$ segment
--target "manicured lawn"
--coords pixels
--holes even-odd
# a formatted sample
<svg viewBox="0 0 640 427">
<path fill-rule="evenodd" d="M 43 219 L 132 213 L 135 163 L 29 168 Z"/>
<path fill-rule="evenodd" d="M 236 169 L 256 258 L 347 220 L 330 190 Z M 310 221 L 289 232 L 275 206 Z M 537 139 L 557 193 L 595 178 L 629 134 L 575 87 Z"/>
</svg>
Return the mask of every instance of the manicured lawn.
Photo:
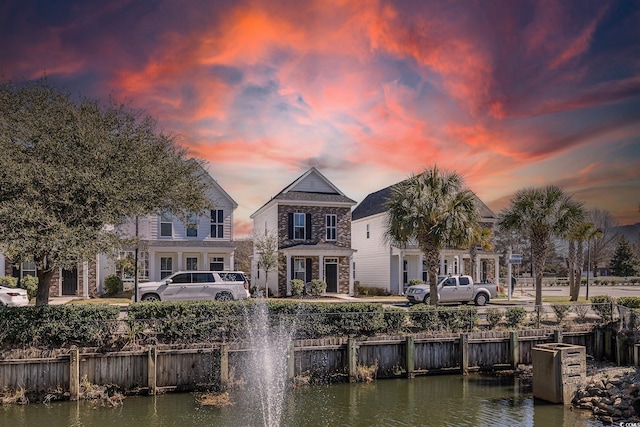
<svg viewBox="0 0 640 427">
<path fill-rule="evenodd" d="M 569 296 L 543 296 L 542 301 L 548 303 L 567 303 L 567 304 L 571 303 L 570 298 Z M 588 301 L 584 296 L 579 296 L 577 303 L 583 304 L 590 303 L 589 299 Z"/>
</svg>

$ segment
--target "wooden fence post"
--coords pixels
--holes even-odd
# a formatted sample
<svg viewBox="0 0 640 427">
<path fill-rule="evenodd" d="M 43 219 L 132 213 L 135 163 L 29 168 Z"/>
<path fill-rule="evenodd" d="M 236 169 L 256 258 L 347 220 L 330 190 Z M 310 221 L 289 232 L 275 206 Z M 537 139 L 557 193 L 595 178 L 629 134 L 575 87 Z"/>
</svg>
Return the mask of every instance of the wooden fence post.
<svg viewBox="0 0 640 427">
<path fill-rule="evenodd" d="M 603 359 L 603 335 L 601 327 L 597 326 L 594 330 L 594 358 L 599 361 Z"/>
<path fill-rule="evenodd" d="M 151 347 L 148 351 L 148 393 L 151 395 L 155 395 L 157 390 L 157 352 L 156 347 Z"/>
<path fill-rule="evenodd" d="M 463 375 L 465 375 L 468 373 L 469 361 L 469 334 L 463 333 L 465 334 L 460 334 L 459 344 L 460 360 L 460 370 Z"/>
<path fill-rule="evenodd" d="M 222 344 L 220 348 L 220 385 L 222 390 L 226 390 L 229 384 L 229 351 L 228 344 Z"/>
<path fill-rule="evenodd" d="M 509 334 L 510 339 L 510 343 L 511 363 L 512 369 L 516 369 L 520 361 L 520 355 L 519 336 L 517 331 L 511 331 Z"/>
<path fill-rule="evenodd" d="M 414 337 L 410 336 L 406 336 L 406 366 L 407 378 L 414 378 L 415 362 L 415 346 Z"/>
<path fill-rule="evenodd" d="M 80 362 L 78 349 L 72 349 L 70 352 L 70 367 L 69 382 L 70 400 L 74 401 L 79 399 L 80 388 L 79 367 L 79 362 Z"/>
<path fill-rule="evenodd" d="M 292 343 L 291 341 L 289 349 L 288 366 L 288 376 L 289 380 L 293 381 L 295 378 L 295 349 L 293 341 Z"/>
<path fill-rule="evenodd" d="M 357 378 L 357 351 L 356 340 L 353 338 L 348 338 L 347 349 L 348 368 L 349 380 L 351 382 L 356 382 Z"/>
<path fill-rule="evenodd" d="M 553 340 L 556 343 L 562 343 L 563 341 L 563 331 L 560 329 L 556 329 L 555 331 L 554 329 Z"/>
<path fill-rule="evenodd" d="M 616 347 L 616 361 L 617 365 L 621 366 L 627 362 L 627 352 L 626 339 L 624 335 L 616 331 L 615 335 Z"/>
</svg>

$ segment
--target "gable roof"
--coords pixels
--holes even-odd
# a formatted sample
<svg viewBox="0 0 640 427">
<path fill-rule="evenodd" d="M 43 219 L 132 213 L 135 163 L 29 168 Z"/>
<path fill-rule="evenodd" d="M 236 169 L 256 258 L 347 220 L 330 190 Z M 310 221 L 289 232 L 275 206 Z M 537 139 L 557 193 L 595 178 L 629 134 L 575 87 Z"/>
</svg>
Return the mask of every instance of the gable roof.
<svg viewBox="0 0 640 427">
<path fill-rule="evenodd" d="M 392 188 L 401 183 L 398 183 L 370 194 L 356 207 L 352 213 L 352 220 L 356 220 L 382 213 L 387 211 L 386 206 L 387 201 L 392 197 Z M 496 218 L 495 214 L 488 207 L 476 194 L 472 192 L 481 218 L 481 220 L 495 220 Z"/>
<path fill-rule="evenodd" d="M 213 178 L 209 172 L 202 168 L 203 174 L 199 177 L 206 181 L 208 185 L 209 185 L 219 191 L 227 199 L 235 210 L 238 206 L 237 202 L 227 193 L 217 181 Z"/>
<path fill-rule="evenodd" d="M 252 218 L 266 206 L 275 201 L 298 202 L 302 203 L 307 202 L 313 202 L 355 205 L 357 202 L 349 198 L 314 167 L 312 167 L 278 193 L 256 211 L 250 217 Z"/>
</svg>

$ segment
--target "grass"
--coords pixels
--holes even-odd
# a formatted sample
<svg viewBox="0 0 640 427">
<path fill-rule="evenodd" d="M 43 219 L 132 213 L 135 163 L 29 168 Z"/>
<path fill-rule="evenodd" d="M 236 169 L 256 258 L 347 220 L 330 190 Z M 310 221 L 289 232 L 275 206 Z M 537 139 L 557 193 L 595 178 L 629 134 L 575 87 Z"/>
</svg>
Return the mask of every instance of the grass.
<svg viewBox="0 0 640 427">
<path fill-rule="evenodd" d="M 544 301 L 542 302 L 552 303 L 556 303 L 560 304 L 564 303 L 568 304 L 572 303 L 569 296 L 543 296 L 542 300 Z M 580 296 L 577 301 L 576 303 L 587 304 L 591 302 L 585 298 L 586 297 Z"/>
<path fill-rule="evenodd" d="M 95 298 L 93 299 L 76 299 L 68 302 L 67 304 L 127 304 L 131 303 L 131 298 Z"/>
</svg>

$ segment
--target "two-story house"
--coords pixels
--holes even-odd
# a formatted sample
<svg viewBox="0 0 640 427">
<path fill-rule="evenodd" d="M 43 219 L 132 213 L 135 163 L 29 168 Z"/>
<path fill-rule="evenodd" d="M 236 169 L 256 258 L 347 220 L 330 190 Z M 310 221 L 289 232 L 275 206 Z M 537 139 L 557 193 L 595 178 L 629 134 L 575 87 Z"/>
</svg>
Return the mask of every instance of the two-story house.
<svg viewBox="0 0 640 427">
<path fill-rule="evenodd" d="M 394 294 L 403 294 L 411 279 L 419 279 L 426 283 L 428 278 L 426 261 L 417 244 L 412 243 L 398 247 L 385 238 L 385 226 L 388 213 L 386 204 L 392 194 L 393 185 L 369 194 L 352 212 L 352 245 L 357 251 L 354 255 L 355 278 L 362 286 L 382 288 Z M 472 265 L 470 250 L 447 248 L 440 251 L 440 275 L 458 274 L 471 275 L 476 282 L 491 281 L 498 284 L 499 276 L 499 254 L 489 251 L 477 250 L 476 265 Z M 492 229 L 497 219 L 494 213 L 476 196 L 476 204 L 480 214 L 482 227 Z"/>
<path fill-rule="evenodd" d="M 201 216 L 190 218 L 184 222 L 168 213 L 146 216 L 138 219 L 139 254 L 138 259 L 138 281 L 158 281 L 177 271 L 192 270 L 212 270 L 217 271 L 234 269 L 233 214 L 238 205 L 231 197 L 208 173 L 204 178 L 209 180 L 207 194 L 214 204 L 214 209 Z M 99 284 L 103 285 L 105 276 L 115 272 L 115 258 L 102 255 Z M 135 237 L 135 221 L 131 220 L 120 229 L 122 236 Z M 116 258 L 133 254 L 134 248 L 128 247 L 122 249 Z M 132 276 L 123 279 L 133 281 Z"/>
<path fill-rule="evenodd" d="M 327 285 L 327 293 L 353 294 L 353 279 L 352 262 L 354 251 L 351 247 L 351 208 L 357 203 L 349 198 L 316 169 L 312 167 L 306 172 L 277 194 L 250 216 L 256 238 L 266 234 L 277 235 L 280 266 L 269 274 L 267 284 L 265 272 L 257 268 L 258 254 L 254 251 L 252 263 L 252 282 L 254 286 L 269 287 L 269 295 L 286 296 L 291 294 L 290 279 L 299 279 L 309 283 L 312 279 L 324 280 Z"/>
</svg>

